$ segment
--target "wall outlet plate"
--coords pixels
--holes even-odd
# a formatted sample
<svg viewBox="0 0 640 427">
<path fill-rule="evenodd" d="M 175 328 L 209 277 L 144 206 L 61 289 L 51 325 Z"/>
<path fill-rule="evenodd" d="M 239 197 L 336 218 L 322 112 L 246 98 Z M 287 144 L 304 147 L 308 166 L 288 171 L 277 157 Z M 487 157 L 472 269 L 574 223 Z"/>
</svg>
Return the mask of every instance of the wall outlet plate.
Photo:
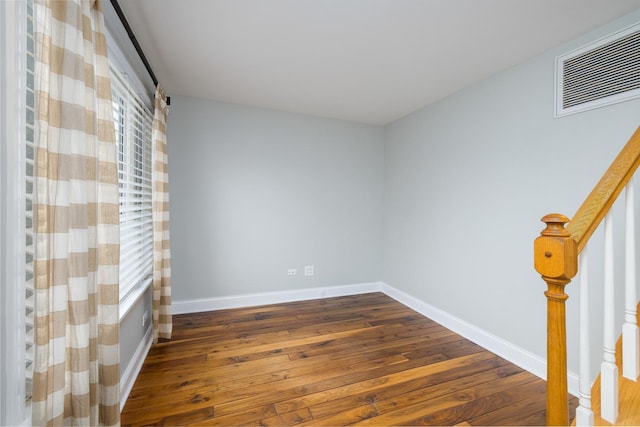
<svg viewBox="0 0 640 427">
<path fill-rule="evenodd" d="M 290 277 L 292 275 L 296 275 L 297 273 L 297 269 L 293 268 L 290 269 L 289 268 L 287 273 Z"/>
<path fill-rule="evenodd" d="M 313 276 L 314 274 L 314 267 L 313 265 L 309 265 L 304 267 L 304 275 L 307 276 Z"/>
</svg>

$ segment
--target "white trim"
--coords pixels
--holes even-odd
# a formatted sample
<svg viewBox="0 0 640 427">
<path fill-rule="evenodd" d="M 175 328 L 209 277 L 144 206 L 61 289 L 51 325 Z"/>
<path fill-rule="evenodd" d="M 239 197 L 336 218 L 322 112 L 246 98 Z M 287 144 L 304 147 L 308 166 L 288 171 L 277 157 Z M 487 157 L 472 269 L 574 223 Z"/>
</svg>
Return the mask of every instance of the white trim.
<svg viewBox="0 0 640 427">
<path fill-rule="evenodd" d="M 25 234 L 25 195 L 25 142 L 26 32 L 26 2 L 0 2 L 0 117 L 1 174 L 0 201 L 2 221 L 0 226 L 2 235 L 0 268 L 2 324 L 0 328 L 1 350 L 0 394 L 2 398 L 0 405 L 0 425 L 30 425 L 30 415 L 25 404 L 25 364 L 24 360 L 25 338 Z"/>
<path fill-rule="evenodd" d="M 152 331 L 151 327 L 148 327 L 142 340 L 138 346 L 132 358 L 120 378 L 120 394 L 121 398 L 120 407 L 121 412 L 124 407 L 135 382 L 153 342 L 152 335 Z"/>
<path fill-rule="evenodd" d="M 368 282 L 364 283 L 293 290 L 249 294 L 210 298 L 173 301 L 172 306 L 172 314 L 182 314 L 236 308 L 300 301 L 375 292 L 380 292 L 383 283 L 379 282 Z"/>
<path fill-rule="evenodd" d="M 142 297 L 146 292 L 148 288 L 152 285 L 153 281 L 151 276 L 132 288 L 120 301 L 119 308 L 119 319 L 121 323 L 122 320 L 136 304 Z"/>
<path fill-rule="evenodd" d="M 530 352 L 448 313 L 391 286 L 383 283 L 381 289 L 385 294 L 456 333 L 535 375 L 546 380 L 546 359 Z M 573 372 L 568 372 L 568 387 L 571 394 L 577 396 L 579 392 L 579 382 L 578 375 Z"/>
</svg>

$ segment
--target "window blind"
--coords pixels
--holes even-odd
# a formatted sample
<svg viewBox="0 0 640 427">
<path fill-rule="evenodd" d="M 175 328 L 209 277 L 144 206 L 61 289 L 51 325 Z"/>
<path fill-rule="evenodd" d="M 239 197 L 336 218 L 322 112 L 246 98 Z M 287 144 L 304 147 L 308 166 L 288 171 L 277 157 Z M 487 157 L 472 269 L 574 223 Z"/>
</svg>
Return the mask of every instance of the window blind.
<svg viewBox="0 0 640 427">
<path fill-rule="evenodd" d="M 120 296 L 121 301 L 135 286 L 148 282 L 152 278 L 153 258 L 152 188 L 152 158 L 151 141 L 152 115 L 138 95 L 132 91 L 124 75 L 111 67 L 113 110 L 116 141 L 118 148 L 120 223 Z"/>
<path fill-rule="evenodd" d="M 25 402 L 30 403 L 32 395 L 32 387 L 34 352 L 34 300 L 33 267 L 34 252 L 33 245 L 33 183 L 35 150 L 34 146 L 35 136 L 35 96 L 34 87 L 35 53 L 33 0 L 27 0 L 27 8 L 26 79 L 26 99 L 25 166 L 25 201 L 25 243 L 26 247 L 25 272 L 25 382 Z"/>
</svg>

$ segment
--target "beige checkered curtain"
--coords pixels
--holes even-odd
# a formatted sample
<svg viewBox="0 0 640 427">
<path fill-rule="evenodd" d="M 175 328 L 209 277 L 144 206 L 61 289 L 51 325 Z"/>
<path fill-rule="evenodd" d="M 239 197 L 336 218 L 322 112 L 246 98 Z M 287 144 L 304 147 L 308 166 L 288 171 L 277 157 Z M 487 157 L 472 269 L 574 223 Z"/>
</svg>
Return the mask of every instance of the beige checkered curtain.
<svg viewBox="0 0 640 427">
<path fill-rule="evenodd" d="M 153 331 L 154 343 L 160 338 L 170 339 L 172 330 L 171 295 L 171 279 L 169 235 L 169 198 L 168 163 L 166 129 L 168 112 L 166 96 L 159 85 L 155 94 L 155 110 L 152 130 L 153 152 L 153 196 L 154 257 L 153 280 Z"/>
<path fill-rule="evenodd" d="M 33 384 L 32 421 L 34 425 L 119 425 L 119 305 L 118 274 L 119 252 L 118 181 L 116 151 L 104 22 L 99 0 L 34 0 L 36 48 L 35 85 L 36 98 L 36 141 L 34 191 L 34 217 L 35 356 Z"/>
</svg>

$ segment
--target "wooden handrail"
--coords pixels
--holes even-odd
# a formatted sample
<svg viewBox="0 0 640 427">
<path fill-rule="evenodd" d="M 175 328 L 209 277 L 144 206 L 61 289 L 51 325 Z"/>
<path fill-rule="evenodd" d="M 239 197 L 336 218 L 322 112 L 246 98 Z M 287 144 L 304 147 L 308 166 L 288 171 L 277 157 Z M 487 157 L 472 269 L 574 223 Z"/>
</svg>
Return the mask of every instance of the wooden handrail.
<svg viewBox="0 0 640 427">
<path fill-rule="evenodd" d="M 571 220 L 562 214 L 549 214 L 542 218 L 546 226 L 534 243 L 534 266 L 547 284 L 547 347 L 547 425 L 568 425 L 568 393 L 567 386 L 565 301 L 568 297 L 563 290 L 577 272 L 577 259 L 590 238 L 640 165 L 640 126 L 629 140 Z"/>
<path fill-rule="evenodd" d="M 573 217 L 566 228 L 577 243 L 578 253 L 580 253 L 593 233 L 633 175 L 640 164 L 640 126 L 629 140 Z"/>
</svg>

